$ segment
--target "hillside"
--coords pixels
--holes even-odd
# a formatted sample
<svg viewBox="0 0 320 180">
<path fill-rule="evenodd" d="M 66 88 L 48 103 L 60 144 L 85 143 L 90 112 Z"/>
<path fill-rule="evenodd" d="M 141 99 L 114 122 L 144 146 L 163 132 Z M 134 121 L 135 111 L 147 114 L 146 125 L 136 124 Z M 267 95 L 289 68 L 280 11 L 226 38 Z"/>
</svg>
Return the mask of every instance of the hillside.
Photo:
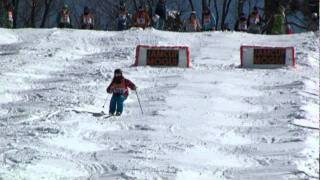
<svg viewBox="0 0 320 180">
<path fill-rule="evenodd" d="M 287 36 L 270 36 L 228 32 L 188 33 L 173 33 L 154 30 L 132 30 L 121 32 L 111 32 L 47 29 L 28 29 L 12 30 L 0 29 L 0 179 L 62 179 L 191 179 L 241 179 L 245 180 L 268 179 L 319 179 L 319 34 L 311 33 L 298 34 Z M 241 44 L 275 46 L 296 46 L 297 66 L 277 69 L 240 69 L 239 48 Z M 172 68 L 132 67 L 135 55 L 135 48 L 137 44 L 160 45 L 186 45 L 191 47 L 192 69 Z M 123 68 L 124 76 L 136 83 L 145 115 L 141 114 L 135 93 L 131 92 L 126 104 L 123 117 L 106 119 L 93 116 L 89 113 L 77 113 L 72 110 L 101 111 L 106 97 L 111 100 L 104 90 L 111 80 L 115 68 Z"/>
</svg>

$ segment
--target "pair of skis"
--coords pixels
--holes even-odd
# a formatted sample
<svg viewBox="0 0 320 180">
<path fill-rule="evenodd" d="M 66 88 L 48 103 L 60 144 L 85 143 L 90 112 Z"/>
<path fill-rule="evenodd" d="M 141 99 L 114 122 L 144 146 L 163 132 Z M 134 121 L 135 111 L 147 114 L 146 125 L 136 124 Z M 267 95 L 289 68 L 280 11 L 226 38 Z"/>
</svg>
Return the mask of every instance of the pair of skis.
<svg viewBox="0 0 320 180">
<path fill-rule="evenodd" d="M 80 110 L 74 109 L 71 111 L 78 113 L 76 114 L 82 113 L 86 113 L 93 114 L 91 115 L 97 118 L 101 118 L 100 117 L 105 119 L 113 117 L 119 117 L 121 116 L 106 114 L 105 112 L 101 111 L 102 112 L 97 112 L 85 110 Z"/>
<path fill-rule="evenodd" d="M 101 114 L 100 118 L 101 116 L 103 119 L 107 119 L 113 117 L 119 117 L 122 115 L 115 115 L 107 114 L 102 111 Z M 98 117 L 97 115 L 96 117 Z"/>
</svg>

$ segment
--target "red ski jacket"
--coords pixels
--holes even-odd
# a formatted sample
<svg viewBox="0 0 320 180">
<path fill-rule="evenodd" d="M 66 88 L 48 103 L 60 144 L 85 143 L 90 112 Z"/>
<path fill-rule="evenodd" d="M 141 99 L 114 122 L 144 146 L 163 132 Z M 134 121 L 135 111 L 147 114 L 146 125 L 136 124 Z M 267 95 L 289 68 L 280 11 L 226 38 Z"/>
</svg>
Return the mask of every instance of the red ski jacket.
<svg viewBox="0 0 320 180">
<path fill-rule="evenodd" d="M 133 83 L 129 80 L 122 77 L 121 81 L 120 83 L 116 83 L 114 78 L 106 90 L 109 93 L 113 93 L 115 95 L 123 95 L 127 97 L 129 94 L 128 88 L 133 89 L 131 90 L 136 90 L 136 87 L 134 83 Z"/>
</svg>

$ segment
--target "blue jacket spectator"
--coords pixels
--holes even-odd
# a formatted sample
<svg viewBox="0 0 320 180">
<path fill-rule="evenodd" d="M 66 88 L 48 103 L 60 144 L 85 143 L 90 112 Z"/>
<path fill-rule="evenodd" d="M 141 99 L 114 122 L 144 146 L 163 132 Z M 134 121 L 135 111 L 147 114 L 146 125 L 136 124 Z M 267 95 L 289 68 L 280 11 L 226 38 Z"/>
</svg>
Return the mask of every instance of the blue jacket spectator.
<svg viewBox="0 0 320 180">
<path fill-rule="evenodd" d="M 215 29 L 216 22 L 215 18 L 212 14 L 210 10 L 207 9 L 203 11 L 203 23 L 202 30 L 205 31 L 214 31 Z"/>
<path fill-rule="evenodd" d="M 131 23 L 131 19 L 126 9 L 120 9 L 119 16 L 118 14 L 117 21 L 117 27 L 118 31 L 121 31 L 129 29 Z"/>
</svg>

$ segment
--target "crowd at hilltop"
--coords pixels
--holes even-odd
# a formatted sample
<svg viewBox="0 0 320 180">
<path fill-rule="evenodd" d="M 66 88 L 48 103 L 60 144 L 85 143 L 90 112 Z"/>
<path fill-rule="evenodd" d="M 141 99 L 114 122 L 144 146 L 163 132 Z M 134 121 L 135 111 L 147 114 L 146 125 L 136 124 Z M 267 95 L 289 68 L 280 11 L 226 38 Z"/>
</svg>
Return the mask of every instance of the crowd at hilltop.
<svg viewBox="0 0 320 180">
<path fill-rule="evenodd" d="M 124 3 L 119 6 L 118 13 L 115 19 L 116 30 L 120 31 L 129 29 L 133 27 L 142 28 L 144 29 L 150 27 L 161 30 L 188 32 L 213 31 L 218 30 L 217 26 L 216 18 L 209 8 L 204 8 L 201 18 L 198 17 L 196 11 L 191 11 L 189 16 L 186 20 L 182 21 L 179 13 L 174 14 L 174 16 L 168 15 L 166 4 L 166 0 L 159 0 L 153 13 L 149 10 L 148 6 L 139 6 L 132 16 L 128 11 L 128 9 Z M 221 31 L 238 31 L 259 34 L 265 32 L 264 27 L 271 26 L 271 34 L 290 34 L 294 33 L 290 25 L 286 23 L 285 10 L 283 7 L 279 7 L 277 11 L 273 16 L 272 21 L 268 20 L 262 18 L 258 7 L 255 6 L 250 15 L 246 17 L 245 13 L 240 13 L 238 18 L 234 26 L 230 26 L 230 24 L 226 23 L 221 26 Z M 71 11 L 68 5 L 64 5 L 58 14 L 56 20 L 57 27 L 62 28 L 96 29 L 95 22 L 95 18 L 89 7 L 84 7 L 83 12 L 80 18 L 80 27 L 73 27 L 72 24 Z M 0 13 L 0 27 L 11 28 L 13 27 L 14 8 L 9 4 L 6 8 L 5 12 Z M 310 22 L 311 30 L 318 30 L 318 25 L 319 21 L 318 14 L 314 13 L 312 17 L 313 22 Z"/>
</svg>

